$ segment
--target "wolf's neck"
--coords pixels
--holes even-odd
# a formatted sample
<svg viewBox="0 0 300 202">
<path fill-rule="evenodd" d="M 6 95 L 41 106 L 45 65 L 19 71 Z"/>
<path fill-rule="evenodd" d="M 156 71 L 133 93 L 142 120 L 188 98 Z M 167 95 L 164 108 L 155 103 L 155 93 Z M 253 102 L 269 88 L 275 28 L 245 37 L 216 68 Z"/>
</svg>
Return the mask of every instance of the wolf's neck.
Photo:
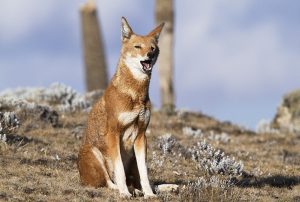
<svg viewBox="0 0 300 202">
<path fill-rule="evenodd" d="M 149 79 L 149 75 L 145 74 L 142 70 L 141 68 L 141 64 L 136 62 L 135 58 L 123 56 L 123 57 L 121 56 L 120 60 L 121 66 L 123 66 L 128 67 L 125 69 L 128 69 L 134 78 L 135 79 L 139 81 L 143 81 Z"/>
<path fill-rule="evenodd" d="M 134 100 L 137 99 L 141 99 L 141 100 L 145 99 L 149 99 L 149 95 L 148 97 L 149 91 L 150 79 L 151 75 L 146 75 L 145 79 L 141 80 L 136 79 L 133 74 L 131 70 L 127 67 L 125 63 L 121 62 L 120 62 L 118 66 L 118 68 L 112 80 L 113 85 L 118 89 L 124 93 L 129 94 Z"/>
</svg>

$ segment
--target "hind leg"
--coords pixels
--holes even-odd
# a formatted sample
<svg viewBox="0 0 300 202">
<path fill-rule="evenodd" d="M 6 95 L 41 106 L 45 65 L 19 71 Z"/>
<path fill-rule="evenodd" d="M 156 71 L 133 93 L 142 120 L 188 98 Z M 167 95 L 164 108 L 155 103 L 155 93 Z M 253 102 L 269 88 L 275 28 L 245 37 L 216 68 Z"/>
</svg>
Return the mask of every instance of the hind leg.
<svg viewBox="0 0 300 202">
<path fill-rule="evenodd" d="M 135 156 L 133 156 L 130 160 L 130 161 L 126 170 L 126 177 L 127 185 L 130 186 L 134 187 L 136 189 L 141 189 L 140 178 L 139 173 Z"/>
<path fill-rule="evenodd" d="M 110 188 L 114 189 L 118 188 L 116 186 L 111 180 L 108 174 L 105 164 L 105 160 L 101 152 L 96 147 L 88 146 L 84 146 L 80 149 L 79 156 L 78 165 L 79 169 L 81 182 L 85 185 L 89 185 L 95 187 L 102 187 L 106 186 Z"/>
</svg>

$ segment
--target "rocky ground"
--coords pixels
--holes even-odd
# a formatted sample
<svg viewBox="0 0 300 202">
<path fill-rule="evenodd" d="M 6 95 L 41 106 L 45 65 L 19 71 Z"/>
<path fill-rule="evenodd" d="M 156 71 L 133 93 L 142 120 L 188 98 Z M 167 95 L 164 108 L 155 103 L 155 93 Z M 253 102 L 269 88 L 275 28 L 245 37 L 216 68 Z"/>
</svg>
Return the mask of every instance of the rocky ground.
<svg viewBox="0 0 300 202">
<path fill-rule="evenodd" d="M 179 110 L 173 116 L 166 116 L 159 111 L 153 110 L 150 125 L 147 132 L 148 142 L 148 158 L 149 176 L 158 197 L 148 201 L 300 201 L 300 136 L 294 133 L 267 129 L 261 129 L 259 134 L 228 122 L 221 122 L 204 114 Z M 80 184 L 76 161 L 79 147 L 87 117 L 88 111 L 94 100 L 101 92 L 90 95 L 81 96 L 71 89 L 60 85 L 50 87 L 55 93 L 46 89 L 24 90 L 19 90 L 17 95 L 13 92 L 0 93 L 0 201 L 124 201 L 118 197 L 118 192 L 103 188 L 84 187 Z M 164 192 L 157 188 L 162 184 L 175 184 L 179 186 L 172 191 Z M 143 201 L 143 197 L 137 194 L 132 200 Z"/>
</svg>

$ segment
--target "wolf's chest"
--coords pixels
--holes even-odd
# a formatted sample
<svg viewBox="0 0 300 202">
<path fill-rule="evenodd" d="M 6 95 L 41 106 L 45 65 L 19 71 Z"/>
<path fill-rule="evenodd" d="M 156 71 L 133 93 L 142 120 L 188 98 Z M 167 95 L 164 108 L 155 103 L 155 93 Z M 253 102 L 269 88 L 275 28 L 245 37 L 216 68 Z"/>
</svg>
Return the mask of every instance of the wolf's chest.
<svg viewBox="0 0 300 202">
<path fill-rule="evenodd" d="M 121 112 L 118 117 L 118 120 L 120 124 L 124 126 L 135 125 L 135 124 L 139 126 L 141 125 L 144 126 L 148 124 L 150 119 L 150 110 L 142 106 L 137 109 L 133 109 L 132 111 L 125 112 Z"/>
<path fill-rule="evenodd" d="M 130 151 L 133 147 L 134 142 L 136 138 L 139 134 L 141 132 L 145 132 L 142 130 L 145 130 L 150 120 L 150 110 L 144 107 L 141 107 L 141 108 L 133 110 L 129 112 L 123 112 L 119 115 L 118 119 L 121 125 L 122 124 L 126 128 L 123 134 L 121 134 L 121 139 L 125 150 Z"/>
</svg>

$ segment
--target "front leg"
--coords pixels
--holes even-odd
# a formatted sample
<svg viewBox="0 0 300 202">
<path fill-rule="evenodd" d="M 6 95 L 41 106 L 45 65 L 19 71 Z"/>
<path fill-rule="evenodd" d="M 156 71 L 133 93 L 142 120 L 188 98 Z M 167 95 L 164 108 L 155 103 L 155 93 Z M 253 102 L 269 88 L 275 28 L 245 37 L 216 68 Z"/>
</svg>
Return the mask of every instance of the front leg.
<svg viewBox="0 0 300 202">
<path fill-rule="evenodd" d="M 146 162 L 147 142 L 145 134 L 143 133 L 144 134 L 139 134 L 134 143 L 134 150 L 136 158 L 137 164 L 141 182 L 141 186 L 144 193 L 144 197 L 146 198 L 153 197 L 157 196 L 153 193 L 149 182 L 147 169 Z"/>
<path fill-rule="evenodd" d="M 110 145 L 113 163 L 114 170 L 114 174 L 115 182 L 120 193 L 121 197 L 129 197 L 133 196 L 129 193 L 128 188 L 126 184 L 126 177 L 123 163 L 120 151 L 120 141 L 119 137 L 114 136 L 110 136 L 113 137 L 113 141 L 109 141 L 111 142 L 111 145 Z"/>
</svg>

